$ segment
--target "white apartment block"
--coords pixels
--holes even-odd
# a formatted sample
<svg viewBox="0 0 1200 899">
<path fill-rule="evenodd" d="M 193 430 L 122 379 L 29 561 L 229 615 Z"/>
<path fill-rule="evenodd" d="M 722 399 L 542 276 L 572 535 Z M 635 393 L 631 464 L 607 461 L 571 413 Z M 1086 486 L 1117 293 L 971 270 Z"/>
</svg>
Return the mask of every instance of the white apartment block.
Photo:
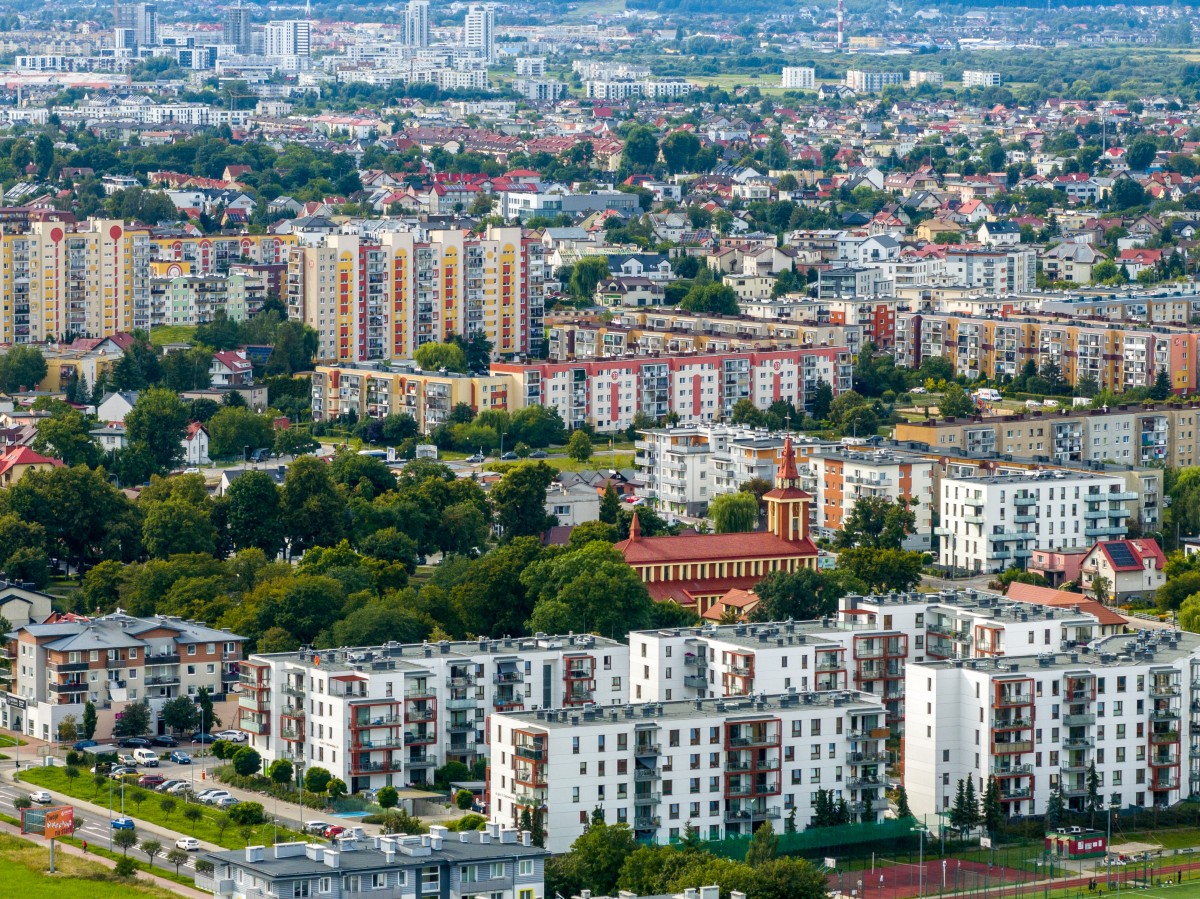
<svg viewBox="0 0 1200 899">
<path fill-rule="evenodd" d="M 645 842 L 664 843 L 680 838 L 690 824 L 707 840 L 748 833 L 767 819 L 780 831 L 793 811 L 798 829 L 810 823 L 818 790 L 828 790 L 848 801 L 857 821 L 880 821 L 889 804 L 885 797 L 883 709 L 874 697 L 850 692 L 796 694 L 667 702 L 596 709 L 493 715 L 488 723 L 491 818 L 494 823 L 518 822 L 523 808 L 543 807 L 550 851 L 563 853 L 583 830 L 594 808 L 601 807 L 609 823 L 627 823 Z"/>
<path fill-rule="evenodd" d="M 311 23 L 303 20 L 272 21 L 266 25 L 264 31 L 264 55 L 268 57 L 297 57 L 303 59 L 311 58 Z"/>
<path fill-rule="evenodd" d="M 814 90 L 816 86 L 815 77 L 815 69 L 811 67 L 785 66 L 782 70 L 782 88 L 790 90 Z"/>
<path fill-rule="evenodd" d="M 466 17 L 464 27 L 464 47 L 478 52 L 490 63 L 496 60 L 495 37 L 495 7 L 491 4 L 471 5 Z"/>
<path fill-rule="evenodd" d="M 941 482 L 939 534 L 941 538 L 939 563 L 946 567 L 980 573 L 1002 571 L 1011 566 L 1023 567 L 1034 550 L 1088 549 L 1098 538 L 1123 538 L 1130 512 L 1125 503 L 1139 498 L 1138 492 L 1128 492 L 1123 477 L 1065 470 L 1050 470 L 1012 476 L 946 477 Z"/>
<path fill-rule="evenodd" d="M 814 501 L 811 507 L 817 536 L 832 539 L 840 532 L 859 499 L 865 497 L 881 498 L 894 502 L 902 499 L 915 501 L 910 507 L 916 519 L 914 531 L 905 539 L 905 548 L 927 552 L 932 546 L 932 513 L 935 503 L 933 474 L 936 460 L 928 456 L 887 449 L 876 450 L 863 447 L 822 447 L 808 457 L 805 463 L 813 475 Z"/>
<path fill-rule="evenodd" d="M 315 650 L 255 655 L 242 664 L 239 728 L 249 734 L 249 742 L 268 762 L 283 757 L 305 767 L 320 766 L 344 780 L 353 792 L 390 785 L 401 786 L 431 782 L 433 769 L 453 760 L 471 764 L 485 752 L 481 741 L 487 717 L 499 712 L 623 703 L 627 692 L 628 646 L 601 637 L 537 635 L 532 637 L 433 644 L 390 644 L 372 648 Z"/>
<path fill-rule="evenodd" d="M 943 812 L 951 806 L 958 780 L 970 777 L 980 795 L 990 777 L 997 777 L 1005 810 L 1011 816 L 1044 814 L 1052 791 L 1060 785 L 1071 808 L 1082 811 L 1087 798 L 1089 770 L 1094 764 L 1102 797 L 1120 807 L 1168 807 L 1200 789 L 1200 672 L 1200 636 L 1173 631 L 1141 631 L 1134 635 L 1110 636 L 1074 651 L 1051 651 L 1001 659 L 914 663 L 906 670 L 907 722 L 905 745 L 905 784 L 910 806 L 917 816 Z"/>
<path fill-rule="evenodd" d="M 851 69 L 846 72 L 845 82 L 848 87 L 858 93 L 876 93 L 882 91 L 884 87 L 891 85 L 901 85 L 903 81 L 903 74 L 899 72 L 884 72 L 868 71 Z"/>
<path fill-rule="evenodd" d="M 910 86 L 917 86 L 928 83 L 938 88 L 942 87 L 944 83 L 944 76 L 941 72 L 911 70 L 908 77 Z"/>
<path fill-rule="evenodd" d="M 630 633 L 630 698 L 634 703 L 778 693 L 853 690 L 878 696 L 885 706 L 886 722 L 898 733 L 903 732 L 905 664 L 910 661 L 1000 656 L 1084 645 L 1102 633 L 1093 616 L 1073 610 L 1011 601 L 997 595 L 967 590 L 928 594 L 916 593 L 842 597 L 836 618 L 802 622 L 784 621 L 642 631 Z"/>
<path fill-rule="evenodd" d="M 546 74 L 546 62 L 545 57 L 537 57 L 522 56 L 514 58 L 514 70 L 517 77 L 543 78 Z"/>
<path fill-rule="evenodd" d="M 964 88 L 982 87 L 999 86 L 1001 82 L 1001 75 L 997 72 L 992 72 L 977 70 L 964 70 L 962 74 L 962 82 Z"/>
</svg>

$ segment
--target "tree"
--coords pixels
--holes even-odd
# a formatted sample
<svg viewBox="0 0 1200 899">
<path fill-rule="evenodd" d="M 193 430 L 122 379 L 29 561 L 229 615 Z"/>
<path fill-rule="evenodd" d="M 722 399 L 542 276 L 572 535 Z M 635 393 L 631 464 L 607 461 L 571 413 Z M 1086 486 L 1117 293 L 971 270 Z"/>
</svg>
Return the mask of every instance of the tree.
<svg viewBox="0 0 1200 899">
<path fill-rule="evenodd" d="M 1110 205 L 1117 210 L 1123 210 L 1143 205 L 1146 197 L 1144 188 L 1136 181 L 1131 178 L 1121 178 L 1114 183 L 1109 194 Z M 1093 279 L 1097 274 L 1093 269 Z M 1127 273 L 1124 280 L 1128 280 Z"/>
<path fill-rule="evenodd" d="M 745 863 L 751 867 L 757 867 L 774 859 L 777 853 L 779 840 L 770 821 L 763 822 L 754 832 L 746 852 Z"/>
<path fill-rule="evenodd" d="M 129 849 L 137 845 L 138 841 L 138 837 L 136 831 L 132 829 L 122 829 L 117 831 L 113 835 L 113 842 L 117 847 L 121 848 L 123 856 L 126 856 Z"/>
<path fill-rule="evenodd" d="M 285 477 L 281 500 L 281 517 L 291 553 L 302 552 L 314 546 L 336 544 L 344 533 L 345 500 L 336 488 L 326 464 L 315 457 L 306 456 L 298 459 L 290 466 Z"/>
<path fill-rule="evenodd" d="M 321 767 L 311 767 L 306 770 L 304 777 L 304 787 L 309 793 L 324 794 L 329 784 L 332 779 L 332 775 L 328 770 Z"/>
<path fill-rule="evenodd" d="M 171 848 L 165 857 L 167 863 L 174 865 L 176 874 L 178 877 L 180 867 L 188 861 L 190 857 L 187 851 L 176 848 Z"/>
<path fill-rule="evenodd" d="M 680 309 L 691 312 L 714 315 L 739 315 L 740 309 L 735 291 L 727 285 L 716 282 L 702 285 L 695 283 L 679 304 Z"/>
<path fill-rule="evenodd" d="M 203 812 L 197 807 L 193 805 L 187 805 L 182 812 L 183 817 L 191 823 L 194 835 L 196 826 L 203 817 Z"/>
<path fill-rule="evenodd" d="M 116 721 L 113 731 L 114 736 L 121 737 L 128 737 L 141 736 L 149 731 L 151 719 L 149 704 L 145 699 L 140 702 L 132 702 L 126 705 L 123 711 L 116 714 Z"/>
<path fill-rule="evenodd" d="M 326 791 L 331 801 L 335 802 L 343 798 L 348 795 L 349 791 L 348 787 L 344 781 L 338 778 L 333 778 L 329 783 Z"/>
<path fill-rule="evenodd" d="M 593 455 L 593 444 L 587 433 L 582 430 L 576 430 L 571 435 L 566 448 L 567 455 L 574 460 L 581 463 L 588 461 Z"/>
<path fill-rule="evenodd" d="M 1089 763 L 1087 774 L 1087 794 L 1085 800 L 1085 808 L 1090 814 L 1090 826 L 1094 828 L 1097 813 L 1104 811 L 1104 802 L 1100 790 L 1100 781 L 1094 760 Z"/>
<path fill-rule="evenodd" d="M 16 393 L 35 389 L 47 376 L 47 366 L 41 351 L 36 347 L 18 343 L 0 358 L 0 382 L 5 393 Z"/>
<path fill-rule="evenodd" d="M 240 550 L 250 548 L 260 549 L 268 558 L 275 558 L 283 544 L 283 523 L 281 519 L 279 490 L 270 476 L 263 471 L 246 471 L 233 480 L 226 494 L 227 504 L 226 508 L 229 536 L 235 549 Z"/>
<path fill-rule="evenodd" d="M 78 719 L 73 715 L 66 715 L 59 724 L 57 731 L 57 737 L 60 742 L 68 742 L 73 743 L 79 739 L 78 734 Z"/>
<path fill-rule="evenodd" d="M 95 468 L 100 462 L 103 455 L 89 433 L 94 426 L 94 422 L 72 407 L 64 405 L 53 409 L 50 417 L 39 421 L 32 448 L 37 452 L 60 459 L 66 466 L 85 465 Z"/>
<path fill-rule="evenodd" d="M 377 792 L 376 797 L 377 803 L 385 810 L 395 807 L 399 801 L 399 794 L 395 787 L 389 785 L 384 787 Z"/>
<path fill-rule="evenodd" d="M 474 795 L 470 790 L 460 789 L 454 794 L 454 802 L 457 808 L 461 810 L 470 810 L 474 804 Z"/>
<path fill-rule="evenodd" d="M 134 878 L 139 869 L 135 860 L 123 856 L 123 857 L 117 860 L 114 866 L 114 872 L 118 877 L 126 879 Z"/>
<path fill-rule="evenodd" d="M 610 482 L 606 487 L 601 499 L 599 514 L 599 521 L 609 525 L 615 525 L 621 509 L 620 500 L 614 487 Z"/>
<path fill-rule="evenodd" d="M 899 788 L 897 796 L 897 818 L 901 820 L 914 817 L 908 802 L 906 789 L 902 784 Z"/>
<path fill-rule="evenodd" d="M 342 485 L 350 492 L 355 492 L 369 499 L 395 489 L 397 485 L 396 477 L 382 460 L 372 457 L 348 451 L 338 451 L 329 467 L 330 474 L 335 483 Z"/>
<path fill-rule="evenodd" d="M 141 842 L 139 849 L 148 857 L 151 869 L 154 865 L 154 858 L 162 852 L 162 844 L 157 840 L 149 839 Z"/>
<path fill-rule="evenodd" d="M 759 520 L 759 503 L 752 494 L 740 492 L 719 495 L 710 502 L 707 515 L 713 522 L 715 532 L 719 534 L 727 533 L 750 532 L 757 528 Z"/>
<path fill-rule="evenodd" d="M 623 166 L 627 169 L 638 171 L 644 171 L 652 168 L 658 160 L 659 146 L 654 130 L 647 125 L 637 125 L 630 129 L 625 138 L 625 144 L 622 155 Z"/>
<path fill-rule="evenodd" d="M 574 875 L 583 889 L 593 889 L 593 895 L 614 895 L 621 869 L 625 861 L 639 846 L 628 825 L 623 823 L 609 824 L 593 817 L 592 824 L 572 843 L 570 855 Z"/>
<path fill-rule="evenodd" d="M 1098 603 L 1107 604 L 1110 597 L 1110 583 L 1108 578 L 1099 574 L 1093 574 L 1090 584 L 1090 589 L 1094 598 Z"/>
<path fill-rule="evenodd" d="M 701 147 L 700 139 L 691 132 L 683 130 L 676 130 L 665 136 L 659 144 L 663 158 L 669 172 L 673 174 L 689 171 Z"/>
<path fill-rule="evenodd" d="M 895 501 L 883 496 L 860 495 L 856 500 L 850 515 L 844 521 L 842 530 L 837 534 L 836 543 L 838 547 L 847 548 L 858 546 L 876 549 L 899 549 L 907 536 L 915 531 L 916 517 L 912 509 L 919 500 L 900 497 Z"/>
<path fill-rule="evenodd" d="M 974 414 L 976 409 L 974 400 L 961 385 L 951 382 L 943 391 L 939 404 L 939 411 L 943 417 L 965 418 Z"/>
<path fill-rule="evenodd" d="M 463 349 L 455 343 L 444 343 L 428 342 L 419 346 L 414 353 L 414 358 L 423 371 L 437 371 L 444 370 L 452 372 L 466 372 L 468 368 L 467 356 Z"/>
<path fill-rule="evenodd" d="M 1000 792 L 999 783 L 994 775 L 989 775 L 983 799 L 982 822 L 989 834 L 994 837 L 998 833 L 1004 822 L 1005 814 Z"/>
<path fill-rule="evenodd" d="M 82 735 L 85 740 L 91 740 L 95 734 L 98 722 L 98 715 L 94 703 L 90 700 L 85 702 L 82 717 Z"/>
<path fill-rule="evenodd" d="M 161 799 L 159 803 L 159 808 L 168 819 L 168 820 L 175 810 L 177 806 L 176 800 L 168 796 Z"/>
<path fill-rule="evenodd" d="M 210 454 L 216 458 L 233 458 L 242 456 L 244 452 L 273 446 L 275 437 L 270 418 L 244 407 L 222 407 L 213 415 L 207 425 L 210 438 Z"/>
<path fill-rule="evenodd" d="M 792 572 L 776 571 L 757 583 L 754 588 L 761 601 L 752 614 L 755 621 L 778 621 L 788 619 L 809 620 L 835 614 L 840 597 L 849 593 L 864 593 L 867 586 L 848 569 L 840 569 L 833 571 L 819 571 L 807 568 L 802 568 Z"/>
<path fill-rule="evenodd" d="M 811 401 L 810 411 L 813 418 L 818 421 L 823 421 L 828 418 L 834 397 L 831 385 L 823 380 L 819 380 Z"/>
<path fill-rule="evenodd" d="M 291 783 L 295 776 L 295 770 L 291 761 L 285 758 L 280 758 L 273 761 L 267 769 L 267 775 L 275 784 L 285 785 Z"/>
<path fill-rule="evenodd" d="M 555 520 L 545 510 L 547 488 L 555 476 L 555 469 L 542 461 L 521 463 L 510 469 L 492 489 L 490 497 L 495 513 L 496 524 L 500 527 L 503 540 L 508 541 L 520 536 L 540 536 Z"/>
<path fill-rule="evenodd" d="M 550 555 L 530 565 L 521 576 L 521 582 L 535 602 L 528 629 L 550 633 L 596 633 L 610 636 L 627 634 L 631 630 L 650 626 L 653 602 L 640 578 L 611 544 L 597 541 L 580 548 Z"/>
<path fill-rule="evenodd" d="M 146 790 L 139 788 L 135 788 L 128 794 L 138 808 L 139 814 L 141 805 L 148 798 L 148 794 Z"/>
<path fill-rule="evenodd" d="M 211 554 L 215 551 L 217 535 L 211 519 L 211 510 L 205 505 L 196 505 L 176 496 L 166 501 L 147 503 L 143 519 L 142 532 L 142 542 L 148 554 L 153 558 L 164 559 L 174 555 L 192 552 Z"/>
<path fill-rule="evenodd" d="M 144 455 L 150 466 L 148 473 L 164 473 L 176 465 L 183 457 L 183 440 L 188 422 L 187 410 L 177 394 L 169 390 L 158 388 L 149 388 L 140 394 L 133 408 L 125 418 L 126 436 L 129 448 Z"/>
<path fill-rule="evenodd" d="M 1125 156 L 1127 164 L 1132 171 L 1144 171 L 1153 162 L 1158 151 L 1158 147 L 1154 141 L 1147 137 L 1138 137 L 1127 149 Z"/>
<path fill-rule="evenodd" d="M 1051 790 L 1045 813 L 1045 826 L 1048 831 L 1055 829 L 1061 825 L 1064 819 L 1066 806 L 1061 781 Z"/>
<path fill-rule="evenodd" d="M 852 572 L 855 577 L 865 583 L 870 590 L 881 592 L 895 591 L 904 592 L 912 590 L 921 580 L 923 561 L 921 552 L 890 549 L 852 548 L 839 552 L 838 567 Z"/>
<path fill-rule="evenodd" d="M 577 299 L 583 301 L 592 301 L 597 286 L 600 282 L 609 277 L 610 272 L 608 258 L 602 255 L 583 256 L 574 266 L 568 284 L 571 294 Z"/>
<path fill-rule="evenodd" d="M 222 724 L 220 716 L 215 713 L 211 693 L 207 687 L 200 687 L 196 695 L 196 703 L 199 708 L 199 721 L 201 729 L 214 730 Z"/>
<path fill-rule="evenodd" d="M 76 765 L 67 764 L 64 769 L 64 775 L 67 779 L 69 784 L 74 784 L 72 783 L 82 775 L 79 769 Z"/>
</svg>

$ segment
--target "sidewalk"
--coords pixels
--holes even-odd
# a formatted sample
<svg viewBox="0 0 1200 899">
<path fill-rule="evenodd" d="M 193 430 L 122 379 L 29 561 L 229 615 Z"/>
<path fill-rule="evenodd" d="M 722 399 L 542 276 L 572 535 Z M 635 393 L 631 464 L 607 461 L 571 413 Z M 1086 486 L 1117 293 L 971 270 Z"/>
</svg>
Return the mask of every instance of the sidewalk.
<svg viewBox="0 0 1200 899">
<path fill-rule="evenodd" d="M 147 881 L 158 887 L 191 899 L 211 899 L 211 894 L 189 887 L 149 872 L 139 871 L 137 879 Z M 116 862 L 105 857 L 85 852 L 81 848 L 57 840 L 55 847 L 56 855 L 65 854 L 84 859 L 111 869 L 115 868 Z M 38 838 L 21 834 L 19 827 L 0 821 L 0 831 L 37 843 Z"/>
</svg>

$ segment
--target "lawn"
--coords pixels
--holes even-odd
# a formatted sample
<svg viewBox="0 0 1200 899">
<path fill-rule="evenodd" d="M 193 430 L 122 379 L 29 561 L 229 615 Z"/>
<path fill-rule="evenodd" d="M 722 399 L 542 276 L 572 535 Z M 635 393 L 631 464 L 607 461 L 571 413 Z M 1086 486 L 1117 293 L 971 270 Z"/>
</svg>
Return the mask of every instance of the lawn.
<svg viewBox="0 0 1200 899">
<path fill-rule="evenodd" d="M 56 874 L 52 876 L 47 873 L 49 865 L 49 851 L 39 844 L 8 835 L 0 835 L 0 881 L 6 884 L 5 893 L 25 899 L 126 899 L 133 894 L 162 899 L 177 899 L 176 894 L 150 885 L 120 880 L 108 869 L 98 864 L 61 853 L 56 854 Z"/>
<path fill-rule="evenodd" d="M 617 15 L 625 11 L 626 5 L 625 0 L 583 0 L 583 2 L 568 4 L 567 11 L 564 16 L 564 20 L 569 22 L 585 20 L 590 21 L 597 17 Z"/>
<path fill-rule="evenodd" d="M 161 326 L 151 329 L 150 333 L 151 343 L 156 346 L 172 343 L 190 342 L 196 329 L 194 326 L 176 325 L 178 326 Z"/>
<path fill-rule="evenodd" d="M 133 800 L 137 790 L 126 787 L 125 811 L 129 816 L 230 849 L 240 848 L 263 840 L 263 831 L 268 828 L 273 829 L 270 824 L 253 826 L 246 834 L 235 824 L 229 822 L 223 830 L 217 823 L 227 817 L 221 811 L 206 806 L 196 805 L 204 816 L 194 824 L 183 816 L 183 811 L 188 804 L 177 798 L 175 808 L 169 816 L 159 807 L 163 796 L 152 791 L 143 790 L 147 797 L 140 805 Z M 22 773 L 22 781 L 47 788 L 78 799 L 103 804 L 108 790 L 107 783 L 102 790 L 97 790 L 90 774 L 84 771 L 72 784 L 65 775 L 65 768 L 52 767 L 31 769 Z M 281 827 L 278 830 L 279 842 L 307 840 L 305 836 Z M 119 791 L 114 785 L 113 794 L 113 810 L 119 808 Z M 268 814 L 270 814 L 269 797 L 264 797 Z"/>
</svg>

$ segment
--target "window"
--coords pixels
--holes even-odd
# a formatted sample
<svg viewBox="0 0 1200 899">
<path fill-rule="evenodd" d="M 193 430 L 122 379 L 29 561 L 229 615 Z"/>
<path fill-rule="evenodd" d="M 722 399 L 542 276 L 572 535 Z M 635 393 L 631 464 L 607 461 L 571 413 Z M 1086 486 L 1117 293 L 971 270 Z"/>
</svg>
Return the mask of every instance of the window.
<svg viewBox="0 0 1200 899">
<path fill-rule="evenodd" d="M 318 880 L 318 892 L 323 893 L 330 893 L 332 890 L 332 877 L 323 877 Z"/>
<path fill-rule="evenodd" d="M 310 896 L 310 882 L 307 880 L 293 882 L 292 887 L 292 893 L 293 899 L 301 899 Z"/>
<path fill-rule="evenodd" d="M 535 867 L 533 859 L 525 859 L 518 862 L 518 876 L 533 876 Z"/>
<path fill-rule="evenodd" d="M 440 869 L 434 865 L 430 867 L 425 867 L 421 869 L 421 877 L 420 892 L 424 894 L 440 892 Z"/>
<path fill-rule="evenodd" d="M 379 872 L 372 875 L 372 889 L 377 890 L 386 888 L 387 884 L 387 872 Z"/>
<path fill-rule="evenodd" d="M 534 899 L 534 890 L 526 888 L 518 891 L 518 899 Z"/>
</svg>

